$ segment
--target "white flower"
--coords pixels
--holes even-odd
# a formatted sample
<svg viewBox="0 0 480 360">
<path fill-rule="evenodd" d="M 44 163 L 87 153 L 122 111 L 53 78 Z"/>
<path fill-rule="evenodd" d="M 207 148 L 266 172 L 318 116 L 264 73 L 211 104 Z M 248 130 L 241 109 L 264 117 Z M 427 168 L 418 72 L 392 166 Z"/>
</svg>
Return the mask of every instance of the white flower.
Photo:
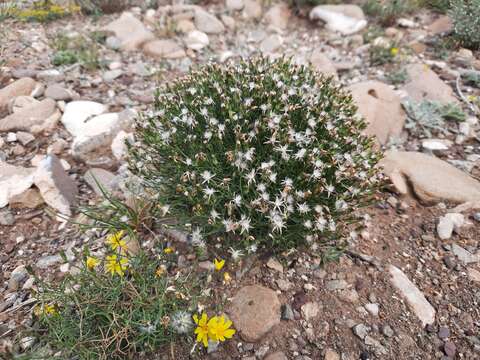
<svg viewBox="0 0 480 360">
<path fill-rule="evenodd" d="M 252 245 L 248 246 L 247 251 L 249 254 L 254 253 L 257 251 L 257 245 L 255 244 L 250 244 Z"/>
<path fill-rule="evenodd" d="M 269 175 L 269 179 L 271 182 L 275 182 L 276 180 L 277 175 L 276 173 L 272 173 Z"/>
<path fill-rule="evenodd" d="M 257 190 L 260 192 L 265 192 L 266 190 L 266 185 L 262 183 L 261 183 L 257 186 Z"/>
<path fill-rule="evenodd" d="M 273 206 L 274 204 L 274 210 L 280 210 L 284 205 L 284 200 L 280 197 L 276 197 Z"/>
<path fill-rule="evenodd" d="M 240 207 L 242 202 L 242 197 L 239 195 L 235 195 L 234 199 L 231 201 L 238 207 Z"/>
<path fill-rule="evenodd" d="M 309 212 L 310 211 L 310 207 L 305 203 L 300 203 L 302 204 L 298 204 L 298 209 L 301 214 L 305 214 Z"/>
<path fill-rule="evenodd" d="M 208 187 L 202 190 L 204 191 L 206 197 L 207 197 L 209 201 L 211 197 L 211 196 L 217 191 L 211 188 Z"/>
<path fill-rule="evenodd" d="M 299 160 L 303 158 L 304 157 L 306 153 L 306 149 L 304 148 L 302 148 L 294 155 L 295 159 Z"/>
<path fill-rule="evenodd" d="M 215 220 L 219 218 L 219 213 L 214 209 L 212 209 L 210 213 L 210 215 L 213 221 L 214 220 Z"/>
<path fill-rule="evenodd" d="M 211 174 L 211 172 L 206 170 L 200 174 L 201 176 L 204 180 L 202 183 L 207 183 L 216 175 Z"/>
<path fill-rule="evenodd" d="M 188 157 L 185 161 L 185 163 L 187 166 L 191 166 L 192 164 L 192 160 L 189 158 Z"/>
<path fill-rule="evenodd" d="M 282 233 L 283 228 L 285 228 L 286 227 L 285 222 L 282 218 L 278 213 L 274 213 L 269 217 L 271 222 L 274 233 L 276 231 L 280 233 Z"/>
<path fill-rule="evenodd" d="M 247 180 L 247 185 L 250 185 L 252 182 L 255 183 L 255 170 L 252 169 L 250 172 L 245 175 L 245 177 Z"/>
<path fill-rule="evenodd" d="M 305 228 L 310 229 L 311 229 L 313 225 L 311 220 L 306 220 L 303 224 Z"/>
<path fill-rule="evenodd" d="M 238 250 L 231 247 L 230 246 L 229 251 L 231 254 L 232 260 L 237 261 L 244 255 L 242 251 L 243 250 Z"/>
<path fill-rule="evenodd" d="M 281 182 L 283 186 L 288 187 L 292 187 L 293 183 L 293 180 L 289 178 L 286 178 Z"/>
<path fill-rule="evenodd" d="M 329 185 L 325 187 L 327 188 L 326 189 L 328 193 L 328 197 L 330 197 L 331 193 L 332 193 L 336 190 L 335 189 L 333 185 Z"/>
<path fill-rule="evenodd" d="M 166 216 L 168 214 L 170 207 L 169 205 L 164 205 L 160 207 L 160 209 L 162 212 L 162 216 Z"/>
<path fill-rule="evenodd" d="M 251 219 L 246 217 L 247 216 L 242 215 L 239 224 L 241 228 L 240 234 L 244 234 L 242 233 L 244 232 L 248 233 L 251 228 L 252 228 L 250 224 L 251 223 Z"/>
<path fill-rule="evenodd" d="M 318 169 L 314 169 L 313 174 L 312 172 L 311 178 L 316 179 L 320 179 L 322 176 L 322 172 Z"/>
<path fill-rule="evenodd" d="M 234 232 L 237 226 L 233 221 L 229 219 L 226 219 L 222 221 L 222 222 L 225 227 L 226 232 Z"/>
</svg>

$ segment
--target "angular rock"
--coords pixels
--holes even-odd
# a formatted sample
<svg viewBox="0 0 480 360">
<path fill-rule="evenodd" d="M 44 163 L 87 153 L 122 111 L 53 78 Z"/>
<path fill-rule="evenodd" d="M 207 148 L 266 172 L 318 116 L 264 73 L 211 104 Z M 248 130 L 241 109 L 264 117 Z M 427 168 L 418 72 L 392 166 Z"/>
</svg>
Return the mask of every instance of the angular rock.
<svg viewBox="0 0 480 360">
<path fill-rule="evenodd" d="M 193 22 L 187 19 L 182 19 L 177 22 L 175 27 L 176 31 L 180 32 L 181 33 L 188 33 L 191 31 L 192 31 L 196 30 Z"/>
<path fill-rule="evenodd" d="M 325 351 L 324 360 L 340 360 L 340 355 L 338 353 L 331 349 L 328 349 Z"/>
<path fill-rule="evenodd" d="M 41 101 L 40 103 L 31 105 L 0 120 L 0 131 L 24 130 L 33 133 L 38 133 L 53 128 L 59 120 L 61 115 L 59 111 L 56 107 L 56 102 L 53 100 L 48 98 Z"/>
<path fill-rule="evenodd" d="M 45 256 L 37 260 L 36 267 L 40 269 L 46 269 L 63 261 L 63 259 L 61 255 L 57 254 L 58 255 L 53 255 Z"/>
<path fill-rule="evenodd" d="M 208 35 L 203 32 L 196 30 L 192 30 L 194 31 L 190 31 L 184 39 L 185 45 L 190 49 L 197 50 L 197 51 L 209 45 L 209 40 Z"/>
<path fill-rule="evenodd" d="M 58 84 L 52 84 L 47 87 L 45 91 L 45 96 L 57 101 L 67 101 L 75 98 L 79 96 L 72 90 L 67 89 L 62 86 Z"/>
<path fill-rule="evenodd" d="M 225 2 L 226 8 L 230 11 L 239 11 L 243 9 L 244 8 L 244 4 L 243 0 L 226 0 Z"/>
<path fill-rule="evenodd" d="M 352 85 L 348 88 L 351 92 L 359 112 L 366 120 L 368 125 L 364 132 L 368 135 L 376 137 L 380 144 L 386 144 L 391 137 L 399 137 L 403 129 L 406 119 L 406 115 L 401 104 L 401 98 L 387 85 L 377 81 L 367 81 Z"/>
<path fill-rule="evenodd" d="M 453 28 L 453 23 L 450 17 L 446 15 L 444 15 L 437 18 L 432 24 L 428 25 L 427 30 L 433 35 L 437 35 L 445 33 L 451 32 Z"/>
<path fill-rule="evenodd" d="M 391 264 L 388 268 L 388 270 L 391 276 L 390 280 L 392 284 L 406 300 L 416 315 L 420 320 L 424 326 L 435 323 L 435 310 L 427 300 L 424 295 L 408 278 L 401 270 Z"/>
<path fill-rule="evenodd" d="M 38 72 L 36 77 L 39 81 L 40 80 L 49 84 L 51 83 L 60 82 L 64 80 L 65 80 L 65 74 L 59 70 L 57 69 L 47 69 L 39 72 Z"/>
<path fill-rule="evenodd" d="M 4 162 L 0 161 L 0 208 L 5 207 L 11 200 L 15 196 L 23 193 L 32 186 L 33 182 L 34 168 L 26 168 L 10 165 Z"/>
<path fill-rule="evenodd" d="M 468 264 L 480 262 L 480 253 L 474 254 L 473 254 L 456 244 L 452 244 L 452 251 L 455 256 L 465 265 L 469 265 Z"/>
<path fill-rule="evenodd" d="M 320 305 L 316 302 L 307 302 L 307 303 L 301 306 L 301 310 L 303 318 L 307 321 L 310 321 L 318 315 L 320 311 Z"/>
<path fill-rule="evenodd" d="M 0 210 L 0 226 L 10 226 L 14 224 L 15 222 L 15 218 L 13 214 L 10 210 L 6 209 L 2 210 Z"/>
<path fill-rule="evenodd" d="M 425 100 L 434 100 L 445 104 L 452 103 L 459 104 L 459 100 L 454 96 L 452 88 L 443 82 L 435 72 L 430 69 L 430 67 L 424 64 L 412 64 L 405 67 L 410 80 L 403 88 L 412 99 L 418 102 Z"/>
<path fill-rule="evenodd" d="M 145 44 L 143 48 L 144 52 L 148 55 L 157 58 L 173 59 L 182 58 L 186 56 L 184 49 L 174 41 L 169 39 L 164 39 L 158 40 L 151 41 Z"/>
<path fill-rule="evenodd" d="M 30 188 L 20 194 L 12 196 L 10 199 L 9 204 L 11 208 L 25 208 L 34 209 L 38 207 L 44 203 L 44 201 L 40 194 L 38 190 L 34 188 Z"/>
<path fill-rule="evenodd" d="M 468 275 L 469 279 L 477 283 L 480 283 L 480 271 L 477 270 L 472 268 L 469 268 L 468 271 Z"/>
<path fill-rule="evenodd" d="M 452 142 L 450 140 L 444 139 L 424 139 L 426 140 L 422 140 L 422 148 L 425 149 L 432 151 L 442 151 L 447 150 L 452 146 Z"/>
<path fill-rule="evenodd" d="M 105 31 L 113 32 L 120 42 L 120 46 L 123 50 L 130 51 L 137 50 L 145 43 L 154 39 L 153 33 L 148 30 L 142 22 L 135 17 L 132 13 L 124 12 L 118 19 L 103 27 Z"/>
<path fill-rule="evenodd" d="M 0 89 L 0 119 L 8 113 L 8 103 L 14 98 L 20 96 L 30 96 L 34 90 L 37 85 L 37 83 L 34 79 L 27 77 L 18 80 Z"/>
<path fill-rule="evenodd" d="M 415 195 L 423 202 L 429 204 L 444 201 L 451 201 L 457 203 L 480 201 L 480 183 L 467 174 L 444 161 L 439 159 L 425 154 L 414 152 L 405 152 L 387 151 L 380 164 L 384 168 L 384 172 L 390 179 L 398 192 L 402 194 L 408 194 L 411 186 Z"/>
<path fill-rule="evenodd" d="M 71 206 L 76 204 L 76 197 L 78 193 L 77 185 L 75 183 L 66 173 L 59 159 L 54 155 L 48 155 L 40 162 L 34 175 L 34 183 L 38 188 L 43 198 L 47 204 L 64 215 L 71 216 Z"/>
<path fill-rule="evenodd" d="M 271 269 L 278 271 L 279 273 L 283 273 L 283 266 L 279 261 L 272 257 L 267 261 L 266 265 Z"/>
<path fill-rule="evenodd" d="M 87 171 L 84 176 L 85 181 L 94 191 L 98 196 L 103 196 L 104 192 L 111 193 L 118 186 L 118 181 L 116 175 L 106 170 L 99 168 L 92 168 Z"/>
<path fill-rule="evenodd" d="M 23 132 L 21 131 L 16 133 L 17 140 L 23 145 L 25 146 L 35 140 L 35 137 L 31 134 L 27 132 Z"/>
<path fill-rule="evenodd" d="M 447 213 L 445 216 L 441 217 L 437 226 L 437 232 L 440 239 L 444 240 L 449 239 L 452 235 L 453 231 L 458 232 L 461 226 L 464 224 L 465 220 L 463 215 L 459 213 Z"/>
<path fill-rule="evenodd" d="M 311 10 L 309 16 L 311 20 L 320 20 L 325 23 L 326 28 L 331 31 L 338 32 L 344 35 L 348 35 L 356 33 L 366 27 L 367 22 L 361 8 L 356 5 L 318 5 Z"/>
<path fill-rule="evenodd" d="M 242 287 L 234 297 L 230 306 L 228 312 L 235 327 L 244 341 L 250 342 L 254 342 L 258 341 L 271 330 L 271 328 L 280 323 L 280 302 L 275 292 L 267 288 L 257 285 Z"/>
<path fill-rule="evenodd" d="M 122 76 L 123 74 L 123 70 L 121 69 L 114 69 L 106 71 L 105 71 L 102 76 L 103 80 L 107 83 L 109 83 Z"/>
<path fill-rule="evenodd" d="M 24 109 L 36 104 L 38 105 L 40 102 L 33 97 L 31 96 L 19 96 L 14 98 L 9 102 L 8 109 L 9 113 L 13 114 L 21 111 Z"/>
<path fill-rule="evenodd" d="M 135 142 L 134 141 L 134 135 L 131 133 L 126 133 L 126 132 L 122 130 L 117 134 L 113 140 L 111 145 L 111 149 L 112 153 L 117 160 L 120 161 L 124 160 L 127 154 L 128 149 L 127 148 L 126 142 L 131 143 Z"/>
<path fill-rule="evenodd" d="M 330 60 L 320 49 L 315 49 L 311 55 L 309 60 L 314 69 L 318 72 L 324 74 L 328 76 L 333 76 L 336 80 L 338 77 L 336 68 Z"/>
<path fill-rule="evenodd" d="M 88 101 L 74 101 L 67 104 L 64 111 L 61 121 L 67 130 L 73 135 L 75 135 L 79 129 L 83 128 L 88 120 L 94 116 L 102 114 L 106 112 L 108 108 L 104 105 L 96 102 Z"/>
<path fill-rule="evenodd" d="M 205 33 L 210 34 L 219 34 L 224 32 L 225 28 L 222 22 L 215 16 L 211 14 L 199 7 L 195 8 L 195 15 L 194 19 L 195 27 L 199 30 Z"/>
<path fill-rule="evenodd" d="M 264 19 L 266 23 L 273 27 L 281 30 L 285 30 L 287 28 L 291 14 L 291 10 L 287 3 L 279 3 L 272 6 L 265 14 Z"/>
</svg>

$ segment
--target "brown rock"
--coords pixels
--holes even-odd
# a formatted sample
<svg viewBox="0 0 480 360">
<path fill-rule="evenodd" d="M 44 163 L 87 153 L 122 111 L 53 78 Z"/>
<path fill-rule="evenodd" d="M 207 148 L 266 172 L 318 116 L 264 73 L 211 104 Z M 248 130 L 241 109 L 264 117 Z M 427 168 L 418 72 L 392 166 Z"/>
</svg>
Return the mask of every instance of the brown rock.
<svg viewBox="0 0 480 360">
<path fill-rule="evenodd" d="M 291 11 L 287 3 L 278 3 L 270 8 L 264 16 L 264 20 L 270 25 L 276 28 L 283 30 L 287 28 L 291 14 Z"/>
<path fill-rule="evenodd" d="M 265 359 L 266 360 L 288 360 L 287 356 L 282 352 L 280 351 L 273 353 L 266 356 Z"/>
<path fill-rule="evenodd" d="M 319 48 L 313 51 L 310 57 L 310 62 L 314 69 L 320 73 L 322 73 L 328 76 L 332 76 L 337 79 L 337 73 L 336 68 L 330 60 Z"/>
<path fill-rule="evenodd" d="M 120 45 L 123 50 L 132 51 L 140 48 L 145 43 L 154 39 L 154 35 L 146 28 L 142 22 L 135 17 L 132 13 L 124 12 L 118 19 L 107 25 L 104 29 L 106 31 L 113 32 L 120 41 L 121 45 Z"/>
<path fill-rule="evenodd" d="M 42 100 L 39 104 L 35 103 L 6 117 L 0 121 L 0 131 L 24 130 L 33 133 L 37 133 L 55 126 L 61 115 L 59 111 L 57 110 L 55 101 L 49 98 Z"/>
<path fill-rule="evenodd" d="M 452 31 L 453 27 L 453 23 L 449 16 L 441 16 L 437 19 L 427 27 L 427 29 L 432 35 L 436 35 L 449 32 Z"/>
<path fill-rule="evenodd" d="M 8 85 L 0 90 L 0 119 L 7 114 L 8 105 L 9 101 L 18 96 L 26 95 L 30 95 L 34 90 L 37 84 L 36 81 L 31 78 L 25 77 L 27 78 L 22 78 Z"/>
<path fill-rule="evenodd" d="M 258 341 L 271 330 L 271 328 L 280 323 L 280 302 L 275 292 L 270 289 L 257 285 L 247 286 L 240 289 L 233 299 L 228 311 L 229 315 L 241 337 L 245 341 L 250 342 L 254 342 Z"/>
<path fill-rule="evenodd" d="M 11 208 L 28 208 L 32 209 L 36 208 L 44 203 L 43 199 L 40 194 L 38 190 L 33 188 L 31 188 L 20 194 L 12 196 L 9 203 Z"/>
<path fill-rule="evenodd" d="M 340 360 L 340 355 L 334 351 L 330 349 L 327 349 L 325 353 L 324 360 Z"/>
<path fill-rule="evenodd" d="M 26 108 L 35 104 L 39 104 L 40 102 L 33 97 L 31 96 L 27 96 L 21 95 L 23 96 L 18 96 L 14 98 L 10 101 L 8 106 L 8 110 L 10 114 L 19 112 L 25 108 Z"/>
<path fill-rule="evenodd" d="M 166 39 L 168 40 L 156 40 L 146 43 L 143 48 L 146 54 L 156 58 L 161 58 L 172 59 L 181 58 L 186 56 L 185 50 L 172 40 Z"/>
<path fill-rule="evenodd" d="M 389 177 L 398 192 L 402 194 L 408 194 L 412 188 L 414 194 L 423 202 L 428 204 L 443 201 L 451 201 L 456 203 L 473 202 L 480 201 L 480 182 L 474 179 L 467 174 L 446 162 L 432 156 L 416 152 L 402 152 L 388 151 L 380 164 L 384 169 L 385 174 Z"/>
<path fill-rule="evenodd" d="M 443 82 L 435 72 L 430 69 L 426 64 L 412 64 L 406 67 L 408 76 L 410 80 L 403 88 L 414 101 L 431 100 L 438 101 L 445 104 L 448 103 L 458 103 L 458 101 L 453 94 L 452 88 Z"/>
<path fill-rule="evenodd" d="M 469 268 L 468 271 L 468 275 L 469 279 L 477 283 L 480 283 L 480 271 L 477 270 L 473 268 Z"/>
<path fill-rule="evenodd" d="M 43 198 L 47 204 L 64 215 L 71 216 L 71 211 L 70 207 L 76 203 L 76 196 L 78 192 L 77 186 L 73 180 L 68 175 L 65 171 L 59 159 L 54 155 L 49 155 L 40 162 L 34 176 L 34 183 L 38 188 Z"/>
<path fill-rule="evenodd" d="M 402 107 L 400 97 L 387 85 L 377 81 L 367 81 L 361 83 L 355 84 L 349 87 L 353 98 L 358 108 L 359 113 L 365 118 L 368 124 L 365 133 L 372 136 L 376 136 L 378 140 L 381 144 L 386 144 L 391 137 L 397 137 L 401 134 L 406 119 L 406 115 Z"/>
<path fill-rule="evenodd" d="M 21 194 L 31 187 L 33 183 L 33 178 L 34 168 L 25 168 L 18 166 L 14 166 L 4 162 L 0 161 L 0 209 L 10 203 L 11 197 Z"/>
<path fill-rule="evenodd" d="M 110 193 L 114 190 L 116 183 L 116 178 L 115 174 L 103 169 L 99 168 L 92 168 L 87 171 L 84 176 L 84 179 L 87 183 L 94 191 L 97 195 L 102 196 L 104 192 Z"/>
</svg>

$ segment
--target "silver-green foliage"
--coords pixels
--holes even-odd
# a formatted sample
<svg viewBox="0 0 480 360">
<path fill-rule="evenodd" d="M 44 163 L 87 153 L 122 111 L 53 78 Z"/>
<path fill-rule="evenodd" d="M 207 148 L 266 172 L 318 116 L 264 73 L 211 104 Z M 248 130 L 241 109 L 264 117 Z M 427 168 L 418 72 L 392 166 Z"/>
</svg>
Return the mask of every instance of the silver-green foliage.
<svg viewBox="0 0 480 360">
<path fill-rule="evenodd" d="M 473 49 L 478 49 L 480 46 L 480 0 L 451 0 L 451 8 L 449 12 L 454 24 L 453 34 L 460 42 L 464 46 Z"/>
<path fill-rule="evenodd" d="M 294 65 L 286 59 L 273 61 L 261 58 L 223 66 L 209 65 L 173 83 L 159 91 L 154 110 L 146 114 L 137 124 L 138 142 L 130 148 L 131 168 L 157 196 L 158 206 L 177 221 L 177 225 L 191 224 L 194 242 L 201 244 L 206 240 L 236 241 L 237 246 L 254 247 L 260 243 L 279 248 L 295 246 L 306 241 L 315 249 L 331 235 L 338 233 L 355 210 L 369 198 L 378 183 L 376 164 L 380 155 L 372 149 L 373 140 L 360 134 L 366 125 L 357 114 L 351 97 L 329 78 L 321 77 L 308 68 Z"/>
</svg>

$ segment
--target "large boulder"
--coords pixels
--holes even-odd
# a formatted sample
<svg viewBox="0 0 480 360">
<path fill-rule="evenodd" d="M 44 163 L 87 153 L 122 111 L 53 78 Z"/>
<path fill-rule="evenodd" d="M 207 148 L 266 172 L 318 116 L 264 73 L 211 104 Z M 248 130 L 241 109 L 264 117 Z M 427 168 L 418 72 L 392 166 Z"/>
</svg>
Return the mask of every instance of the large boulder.
<svg viewBox="0 0 480 360">
<path fill-rule="evenodd" d="M 147 29 L 143 23 L 139 20 L 130 12 L 125 12 L 116 20 L 115 20 L 104 27 L 104 31 L 113 32 L 120 41 L 120 47 L 124 50 L 129 51 L 138 50 L 145 43 L 154 39 L 155 38 L 154 34 Z"/>
<path fill-rule="evenodd" d="M 55 100 L 48 98 L 38 103 L 34 103 L 30 105 L 15 111 L 14 113 L 0 120 L 0 132 L 19 130 L 28 131 L 32 133 L 38 133 L 53 128 L 61 117 L 61 112 L 57 109 Z"/>
<path fill-rule="evenodd" d="M 455 96 L 454 96 L 452 88 L 443 82 L 435 72 L 430 69 L 430 67 L 424 64 L 412 64 L 406 67 L 407 75 L 408 73 L 409 82 L 405 84 L 404 89 L 412 99 L 419 102 L 425 100 L 431 100 L 440 102 L 445 104 L 450 103 L 459 103 Z"/>
<path fill-rule="evenodd" d="M 245 341 L 250 342 L 254 342 L 258 341 L 271 330 L 273 326 L 277 325 L 280 321 L 280 303 L 276 293 L 273 290 L 257 285 L 242 287 L 232 300 L 231 306 L 229 308 L 228 313 L 241 337 Z"/>
<path fill-rule="evenodd" d="M 386 144 L 391 137 L 398 137 L 402 132 L 406 118 L 406 115 L 401 104 L 401 98 L 387 85 L 377 81 L 368 81 L 359 83 L 350 86 L 349 89 L 361 115 L 366 119 L 368 125 L 365 131 L 367 135 L 376 136 L 380 144 Z"/>
<path fill-rule="evenodd" d="M 387 151 L 380 164 L 384 169 L 385 173 L 390 179 L 398 192 L 402 194 L 408 194 L 410 191 L 409 184 L 414 194 L 423 202 L 429 204 L 444 201 L 450 201 L 456 203 L 476 202 L 480 201 L 480 182 L 474 179 L 467 174 L 446 162 L 432 156 L 417 152 Z"/>
<path fill-rule="evenodd" d="M 319 20 L 324 23 L 326 28 L 331 31 L 340 33 L 344 35 L 349 35 L 358 32 L 366 27 L 367 23 L 362 9 L 356 5 L 318 5 L 311 10 L 309 16 L 311 20 Z"/>
<path fill-rule="evenodd" d="M 0 118 L 4 117 L 8 112 L 8 103 L 14 98 L 18 96 L 30 96 L 37 86 L 37 82 L 31 78 L 26 77 L 18 80 L 6 86 L 0 90 Z"/>
</svg>

